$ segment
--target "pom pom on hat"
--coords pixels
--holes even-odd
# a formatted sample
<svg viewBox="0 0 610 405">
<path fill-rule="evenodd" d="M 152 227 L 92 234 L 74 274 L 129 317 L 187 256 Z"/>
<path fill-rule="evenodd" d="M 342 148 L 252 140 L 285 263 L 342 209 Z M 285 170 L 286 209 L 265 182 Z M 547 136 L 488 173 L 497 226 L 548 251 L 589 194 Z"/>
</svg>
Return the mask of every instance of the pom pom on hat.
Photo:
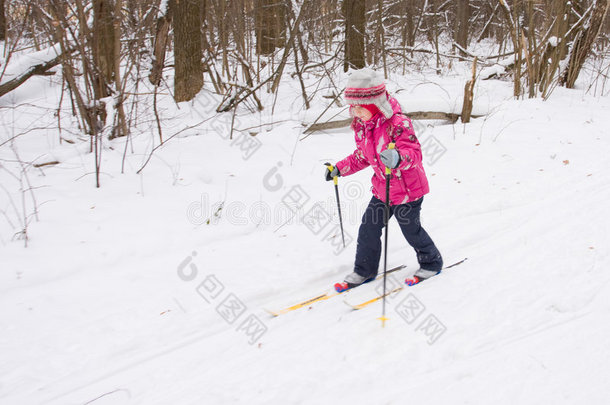
<svg viewBox="0 0 610 405">
<path fill-rule="evenodd" d="M 384 116 L 388 119 L 392 117 L 393 111 L 388 99 L 385 84 L 382 75 L 369 68 L 364 68 L 359 70 L 355 70 L 350 74 L 344 94 L 344 98 L 347 104 L 354 105 L 364 105 L 373 104 L 377 106 Z"/>
</svg>

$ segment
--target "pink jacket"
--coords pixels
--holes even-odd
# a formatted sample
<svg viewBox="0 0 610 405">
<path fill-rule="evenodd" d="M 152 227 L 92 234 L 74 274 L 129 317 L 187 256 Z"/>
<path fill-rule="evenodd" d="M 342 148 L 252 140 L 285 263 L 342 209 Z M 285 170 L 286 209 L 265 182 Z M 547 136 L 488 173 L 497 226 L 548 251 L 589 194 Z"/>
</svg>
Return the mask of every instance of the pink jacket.
<svg viewBox="0 0 610 405">
<path fill-rule="evenodd" d="M 393 170 L 390 182 L 390 205 L 404 204 L 419 199 L 429 192 L 428 181 L 422 163 L 422 156 L 421 147 L 417 139 L 410 119 L 402 114 L 400 104 L 393 98 L 389 99 L 395 114 L 388 120 L 381 113 L 377 113 L 372 119 L 366 122 L 356 118 L 351 125 L 355 132 L 356 150 L 350 155 L 336 164 L 342 176 L 351 175 L 371 165 L 374 171 L 372 179 L 372 191 L 375 197 L 385 202 L 385 167 L 379 157 L 380 152 L 386 149 L 391 141 L 395 142 L 395 147 L 401 158 L 399 166 Z"/>
</svg>

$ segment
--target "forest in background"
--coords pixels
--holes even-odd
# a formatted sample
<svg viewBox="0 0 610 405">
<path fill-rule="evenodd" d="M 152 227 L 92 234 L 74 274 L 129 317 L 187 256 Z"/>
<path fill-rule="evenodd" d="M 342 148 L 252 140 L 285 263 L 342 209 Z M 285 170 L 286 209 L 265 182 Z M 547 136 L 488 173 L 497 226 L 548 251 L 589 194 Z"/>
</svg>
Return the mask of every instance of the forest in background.
<svg viewBox="0 0 610 405">
<path fill-rule="evenodd" d="M 433 67 L 439 75 L 456 61 L 469 61 L 475 69 L 501 63 L 507 68 L 505 74 L 514 80 L 514 97 L 548 97 L 555 85 L 573 87 L 587 58 L 599 59 L 599 78 L 606 80 L 609 67 L 603 63 L 608 51 L 608 0 L 499 0 L 495 1 L 463 0 L 450 1 L 432 0 L 391 1 L 385 0 L 313 0 L 309 1 L 259 0 L 92 0 L 0 0 L 0 39 L 5 41 L 0 82 L 0 96 L 4 96 L 34 75 L 47 73 L 54 66 L 61 65 L 61 79 L 69 102 L 83 132 L 94 136 L 102 127 L 111 126 L 111 137 L 127 136 L 134 119 L 129 112 L 142 94 L 139 84 L 146 79 L 156 88 L 168 89 L 176 102 L 192 100 L 205 84 L 224 99 L 215 109 L 224 113 L 241 105 L 253 111 L 262 110 L 259 92 L 275 93 L 283 80 L 300 80 L 304 109 L 308 108 L 316 90 L 305 89 L 303 75 L 312 75 L 329 78 L 349 69 L 369 66 L 382 70 L 387 76 L 393 72 L 404 74 L 411 70 Z M 3 76 L 14 55 L 44 50 L 53 47 L 59 55 L 40 65 L 28 67 L 22 74 L 9 80 Z M 494 45 L 495 54 L 479 55 L 470 50 L 483 41 Z M 116 113 L 110 123 L 103 102 L 111 95 Z M 163 74 L 173 70 L 173 83 L 166 82 Z M 334 95 L 338 96 L 343 89 L 335 88 Z"/>
</svg>

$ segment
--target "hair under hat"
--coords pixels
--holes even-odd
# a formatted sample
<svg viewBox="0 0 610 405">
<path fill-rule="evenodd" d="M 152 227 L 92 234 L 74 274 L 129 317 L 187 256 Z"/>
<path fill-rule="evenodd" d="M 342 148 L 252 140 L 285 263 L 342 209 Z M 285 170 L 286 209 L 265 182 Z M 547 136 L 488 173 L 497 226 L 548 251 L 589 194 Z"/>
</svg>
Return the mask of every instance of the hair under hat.
<svg viewBox="0 0 610 405">
<path fill-rule="evenodd" d="M 377 106 L 384 116 L 388 119 L 392 117 L 393 111 L 388 99 L 383 76 L 369 68 L 364 68 L 359 70 L 355 70 L 350 74 L 344 94 L 344 98 L 347 104 L 354 105 L 362 105 L 373 104 Z"/>
</svg>

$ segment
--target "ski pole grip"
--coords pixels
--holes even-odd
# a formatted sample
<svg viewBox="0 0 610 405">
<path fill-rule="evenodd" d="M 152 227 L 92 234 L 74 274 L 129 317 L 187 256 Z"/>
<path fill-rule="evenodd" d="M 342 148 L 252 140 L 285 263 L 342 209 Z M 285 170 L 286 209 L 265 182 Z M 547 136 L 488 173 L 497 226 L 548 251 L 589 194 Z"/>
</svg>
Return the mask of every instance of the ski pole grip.
<svg viewBox="0 0 610 405">
<path fill-rule="evenodd" d="M 388 149 L 395 149 L 395 144 L 396 143 L 392 142 L 388 144 Z M 387 167 L 386 168 L 385 172 L 387 176 L 391 174 L 391 169 Z"/>
<path fill-rule="evenodd" d="M 329 163 L 325 163 L 325 164 L 330 172 L 332 173 L 333 169 L 334 171 L 334 167 L 333 165 Z M 338 176 L 334 176 L 333 179 L 334 184 L 337 185 L 338 185 Z"/>
</svg>

